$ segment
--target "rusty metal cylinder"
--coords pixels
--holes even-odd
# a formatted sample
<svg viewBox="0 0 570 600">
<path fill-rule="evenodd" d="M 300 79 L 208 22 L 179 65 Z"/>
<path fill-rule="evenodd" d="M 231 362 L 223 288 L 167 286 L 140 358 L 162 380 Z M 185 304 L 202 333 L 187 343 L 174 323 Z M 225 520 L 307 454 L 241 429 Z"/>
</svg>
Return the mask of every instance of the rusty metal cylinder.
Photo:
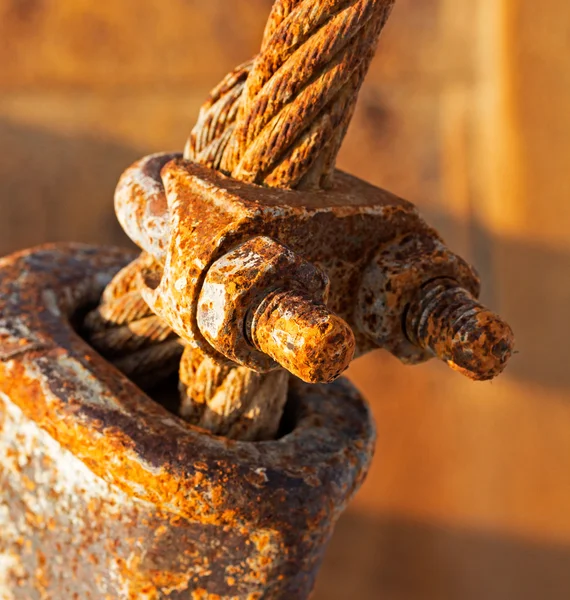
<svg viewBox="0 0 570 600">
<path fill-rule="evenodd" d="M 427 350 L 446 362 L 453 368 L 473 379 L 480 380 L 491 380 L 502 371 L 512 353 L 514 342 L 514 337 L 511 328 L 495 314 L 484 306 L 468 291 L 460 286 L 456 280 L 446 278 L 432 280 L 424 285 L 408 307 L 405 319 L 406 333 L 410 341 Z"/>
<path fill-rule="evenodd" d="M 249 330 L 252 342 L 258 349 L 271 357 L 290 372 L 307 382 L 331 382 L 347 369 L 354 355 L 355 343 L 353 332 L 344 320 L 330 312 L 324 303 L 316 301 L 302 290 L 277 290 L 267 296 L 252 316 Z"/>
</svg>

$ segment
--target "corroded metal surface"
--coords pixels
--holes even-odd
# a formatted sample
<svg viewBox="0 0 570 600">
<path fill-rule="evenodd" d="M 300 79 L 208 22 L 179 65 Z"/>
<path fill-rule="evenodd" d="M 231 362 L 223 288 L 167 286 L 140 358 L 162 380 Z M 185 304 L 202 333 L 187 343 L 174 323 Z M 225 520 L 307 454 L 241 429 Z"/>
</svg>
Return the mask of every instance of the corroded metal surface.
<svg viewBox="0 0 570 600">
<path fill-rule="evenodd" d="M 458 285 L 457 280 L 448 278 L 436 278 L 424 285 L 416 294 L 407 311 L 404 327 L 409 338 L 447 362 L 450 367 L 476 380 L 489 380 L 498 375 L 504 368 L 510 356 L 514 343 L 512 329 L 495 314 L 478 302 L 468 290 Z"/>
<path fill-rule="evenodd" d="M 274 351 L 276 315 L 264 334 L 247 336 L 242 325 L 244 315 L 252 309 L 252 296 L 245 290 L 256 281 L 264 282 L 256 290 L 259 300 L 272 294 L 294 275 L 290 267 L 294 262 L 315 264 L 330 281 L 326 310 L 340 317 L 355 334 L 356 357 L 376 348 L 385 348 L 407 363 L 417 363 L 437 355 L 474 379 L 487 379 L 498 374 L 505 366 L 513 346 L 512 331 L 498 317 L 478 304 L 478 310 L 486 318 L 465 320 L 460 336 L 450 332 L 457 326 L 457 309 L 447 310 L 450 303 L 463 307 L 462 318 L 476 306 L 472 304 L 480 289 L 476 271 L 446 247 L 439 235 L 420 218 L 413 204 L 338 171 L 332 189 L 313 191 L 270 189 L 238 181 L 181 158 L 165 163 L 165 157 L 154 155 L 129 168 L 120 185 L 116 207 L 128 233 L 145 251 L 171 243 L 162 255 L 165 269 L 151 271 L 141 291 L 149 306 L 187 342 L 219 361 L 227 358 L 260 371 L 273 369 L 272 361 L 256 352 L 262 339 L 269 343 L 264 352 L 297 375 L 322 375 L 322 382 L 341 372 L 347 361 L 331 352 L 324 370 L 299 350 L 286 361 L 282 350 Z M 265 254 L 277 241 L 285 247 L 281 265 L 260 272 L 260 266 L 242 256 L 231 272 L 216 275 L 216 291 L 208 291 L 208 320 L 215 313 L 221 322 L 214 339 L 199 315 L 200 295 L 214 265 L 229 261 L 235 247 L 257 238 L 258 255 L 264 245 L 261 236 L 265 236 Z M 428 343 L 425 332 L 418 334 L 403 325 L 409 311 L 429 293 L 426 284 L 443 277 L 453 280 L 457 294 L 437 295 L 437 316 L 430 335 L 440 337 L 440 344 Z M 152 182 L 155 215 L 163 225 L 161 230 L 148 226 L 148 213 L 140 206 L 147 201 L 139 183 L 147 173 L 155 173 L 162 164 L 161 176 Z M 297 334 L 310 344 L 327 330 L 314 331 L 309 320 L 297 321 Z M 345 358 L 352 351 L 350 338 L 339 324 L 338 343 L 344 344 Z M 289 297 L 287 314 L 303 313 L 304 302 L 299 295 L 295 304 Z M 225 319 L 222 304 L 243 317 Z M 458 356 L 479 356 L 467 363 Z M 215 295 L 224 302 L 212 304 Z M 164 185 L 162 195 L 157 194 L 162 181 Z M 312 318 L 319 318 L 315 307 Z"/>
<path fill-rule="evenodd" d="M 116 190 L 116 210 L 123 228 L 145 253 L 136 261 L 119 251 L 73 246 L 40 248 L 0 260 L 0 294 L 7 299 L 0 315 L 0 441 L 9 457 L 0 468 L 4 493 L 0 513 L 0 592 L 28 598 L 307 598 L 335 520 L 363 478 L 372 454 L 373 428 L 366 404 L 346 382 L 310 387 L 286 375 L 281 366 L 308 383 L 330 382 L 339 376 L 354 356 L 382 346 L 409 363 L 436 355 L 473 378 L 488 379 L 502 370 L 513 346 L 510 328 L 475 301 L 479 282 L 471 267 L 448 250 L 411 204 L 333 168 L 362 82 L 394 0 L 275 0 L 259 56 L 235 70 L 218 87 L 203 110 L 184 154 L 153 155 L 127 169 Z M 73 326 L 85 325 L 93 345 L 138 382 L 169 372 L 183 355 L 178 386 L 183 400 L 165 385 L 154 391 L 154 402 L 79 337 Z M 72 577 L 66 577 L 66 564 L 46 557 L 62 555 L 64 545 L 73 547 Z M 175 416 L 174 412 L 215 431 L 257 443 L 218 438 Z"/>
<path fill-rule="evenodd" d="M 0 597 L 9 599 L 76 598 L 253 598 L 302 599 L 309 593 L 334 522 L 364 477 L 372 452 L 374 432 L 367 406 L 346 381 L 323 387 L 291 384 L 286 414 L 278 440 L 249 444 L 215 437 L 180 420 L 143 393 L 89 347 L 71 326 L 77 312 L 95 302 L 112 276 L 132 258 L 127 252 L 75 245 L 49 246 L 17 254 L 0 261 L 0 291 L 5 302 L 0 318 L 0 443 L 5 460 L 0 463 Z"/>
<path fill-rule="evenodd" d="M 143 252 L 139 260 L 119 251 L 78 246 L 49 246 L 0 260 L 0 294 L 7 299 L 0 315 L 0 445 L 7 457 L 0 467 L 0 480 L 6 492 L 0 501 L 0 594 L 34 600 L 53 597 L 101 598 L 302 599 L 308 597 L 334 523 L 366 473 L 373 449 L 373 427 L 366 404 L 345 381 L 313 387 L 300 382 L 330 382 L 339 376 L 353 357 L 380 347 L 411 363 L 436 355 L 472 378 L 489 379 L 503 369 L 512 347 L 511 329 L 475 300 L 480 285 L 475 272 L 449 250 L 410 203 L 333 168 L 363 79 L 394 0 L 275 0 L 259 56 L 235 70 L 218 87 L 203 110 L 184 154 L 154 155 L 136 163 L 121 178 L 114 201 L 121 225 Z M 150 385 L 169 373 L 183 355 L 178 383 L 182 398 L 164 383 L 150 398 L 80 338 L 74 327 L 85 326 L 92 344 L 124 373 Z M 215 437 L 192 423 L 244 441 Z M 64 547 L 72 547 L 70 563 L 63 562 Z"/>
<path fill-rule="evenodd" d="M 265 236 L 251 238 L 220 258 L 208 269 L 198 301 L 197 320 L 200 331 L 212 346 L 234 362 L 262 372 L 282 365 L 299 378 L 310 383 L 319 383 L 332 381 L 347 368 L 354 354 L 354 337 L 349 326 L 326 307 L 329 283 L 327 277 L 321 270 L 280 244 Z"/>
<path fill-rule="evenodd" d="M 355 348 L 354 336 L 351 329 L 342 319 L 331 313 L 323 302 L 316 301 L 304 290 L 294 288 L 287 290 L 277 290 L 267 295 L 252 317 L 250 330 L 251 340 L 254 346 L 272 358 L 298 378 L 309 383 L 332 382 L 347 368 L 353 357 Z"/>
<path fill-rule="evenodd" d="M 467 290 L 477 297 L 480 287 L 479 280 L 474 270 L 462 259 L 451 252 L 432 230 L 415 234 L 405 233 L 387 244 L 380 245 L 372 258 L 364 270 L 355 305 L 355 317 L 359 327 L 363 331 L 380 346 L 388 349 L 404 361 L 413 363 L 426 358 L 426 350 L 419 342 L 418 337 L 411 337 L 402 324 L 412 302 L 421 296 L 422 287 L 430 281 L 444 277 L 452 279 L 456 282 L 456 286 Z"/>
</svg>

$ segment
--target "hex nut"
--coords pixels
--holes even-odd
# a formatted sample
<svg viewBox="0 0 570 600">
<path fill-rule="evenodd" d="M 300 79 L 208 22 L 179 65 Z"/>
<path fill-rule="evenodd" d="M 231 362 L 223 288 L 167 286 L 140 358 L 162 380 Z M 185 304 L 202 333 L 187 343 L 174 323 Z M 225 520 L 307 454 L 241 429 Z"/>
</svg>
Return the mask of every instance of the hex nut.
<svg viewBox="0 0 570 600">
<path fill-rule="evenodd" d="M 423 285 L 432 280 L 440 278 L 451 278 L 475 296 L 479 294 L 479 280 L 475 270 L 461 258 L 449 250 L 434 231 L 432 234 L 415 234 L 404 235 L 379 249 L 365 270 L 362 279 L 355 310 L 355 319 L 362 331 L 379 346 L 387 349 L 405 363 L 416 364 L 432 358 L 433 354 L 414 344 L 407 338 L 403 325 L 407 308 Z"/>
<path fill-rule="evenodd" d="M 201 333 L 212 346 L 231 361 L 259 372 L 267 372 L 280 366 L 272 359 L 255 348 L 246 332 L 248 316 L 254 312 L 268 295 L 279 289 L 298 289 L 318 302 L 326 302 L 329 284 L 327 276 L 319 269 L 284 246 L 265 236 L 257 236 L 241 244 L 215 262 L 208 271 L 200 293 L 197 310 L 197 320 Z"/>
</svg>

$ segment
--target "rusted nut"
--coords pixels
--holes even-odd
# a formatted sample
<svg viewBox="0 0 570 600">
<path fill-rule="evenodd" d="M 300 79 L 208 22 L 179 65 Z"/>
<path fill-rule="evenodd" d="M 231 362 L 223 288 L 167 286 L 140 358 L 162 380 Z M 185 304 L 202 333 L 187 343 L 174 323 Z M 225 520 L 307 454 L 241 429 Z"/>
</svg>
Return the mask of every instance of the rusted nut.
<svg viewBox="0 0 570 600">
<path fill-rule="evenodd" d="M 201 333 L 216 350 L 232 361 L 255 370 L 263 372 L 282 366 L 303 380 L 312 383 L 332 381 L 346 369 L 354 353 L 354 337 L 348 325 L 328 310 L 325 304 L 328 292 L 328 279 L 323 272 L 284 246 L 265 236 L 258 236 L 243 243 L 216 261 L 208 270 L 198 301 L 197 320 Z M 279 306 L 274 302 L 278 298 L 284 302 Z"/>
<path fill-rule="evenodd" d="M 207 434 L 168 412 L 109 364 L 79 337 L 69 321 L 77 311 L 96 302 L 106 284 L 133 256 L 118 250 L 59 244 L 16 254 L 0 261 L 0 294 L 4 300 L 0 314 L 0 477 L 0 598 L 39 598 L 217 598 L 224 600 L 243 598 L 306 599 L 309 595 L 335 522 L 365 476 L 374 448 L 374 424 L 367 404 L 345 379 L 328 386 L 311 386 L 292 378 L 285 416 L 278 439 L 261 443 L 237 442 Z M 72 565 L 45 559 L 59 554 L 63 545 L 75 556 Z"/>
<path fill-rule="evenodd" d="M 418 292 L 424 284 L 436 278 L 447 277 L 453 278 L 456 282 L 475 296 L 479 293 L 479 281 L 475 272 L 465 261 L 450 251 L 441 240 L 434 230 L 424 232 L 406 234 L 383 246 L 379 249 L 364 272 L 356 303 L 355 318 L 361 330 L 379 346 L 387 349 L 404 362 L 414 364 L 424 361 L 432 357 L 433 353 L 407 336 L 403 326 L 403 319 L 408 306 L 416 297 Z"/>
<path fill-rule="evenodd" d="M 352 330 L 341 318 L 331 313 L 323 302 L 317 302 L 304 291 L 278 290 L 269 295 L 256 311 L 251 322 L 251 334 L 254 345 L 273 358 L 289 371 L 304 381 L 310 383 L 327 383 L 335 380 L 347 369 L 354 355 L 355 349 L 355 342 Z"/>
<path fill-rule="evenodd" d="M 514 336 L 511 328 L 496 315 L 482 305 L 453 279 L 436 279 L 423 286 L 409 306 L 405 320 L 406 333 L 412 342 L 448 363 L 454 369 L 475 380 L 490 380 L 502 372 L 513 351 L 514 343 Z"/>
</svg>

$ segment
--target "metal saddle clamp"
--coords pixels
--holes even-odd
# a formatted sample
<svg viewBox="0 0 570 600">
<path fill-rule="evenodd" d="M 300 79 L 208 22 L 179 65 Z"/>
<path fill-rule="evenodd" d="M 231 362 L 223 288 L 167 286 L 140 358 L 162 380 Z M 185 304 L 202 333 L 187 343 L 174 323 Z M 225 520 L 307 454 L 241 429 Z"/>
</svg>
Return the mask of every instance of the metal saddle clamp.
<svg viewBox="0 0 570 600">
<path fill-rule="evenodd" d="M 123 174 L 116 195 L 116 211 L 121 225 L 135 243 L 158 259 L 164 267 L 142 276 L 141 289 L 147 303 L 186 343 L 219 360 L 231 361 L 262 373 L 281 366 L 308 383 L 332 382 L 346 369 L 352 359 L 377 348 L 386 349 L 403 361 L 412 365 L 436 356 L 474 380 L 488 380 L 502 372 L 514 348 L 511 327 L 477 301 L 480 282 L 473 268 L 446 247 L 439 235 L 422 220 L 414 205 L 350 175 L 337 171 L 331 189 L 312 191 L 282 190 L 237 181 L 195 163 L 167 154 L 143 158 Z"/>
</svg>

